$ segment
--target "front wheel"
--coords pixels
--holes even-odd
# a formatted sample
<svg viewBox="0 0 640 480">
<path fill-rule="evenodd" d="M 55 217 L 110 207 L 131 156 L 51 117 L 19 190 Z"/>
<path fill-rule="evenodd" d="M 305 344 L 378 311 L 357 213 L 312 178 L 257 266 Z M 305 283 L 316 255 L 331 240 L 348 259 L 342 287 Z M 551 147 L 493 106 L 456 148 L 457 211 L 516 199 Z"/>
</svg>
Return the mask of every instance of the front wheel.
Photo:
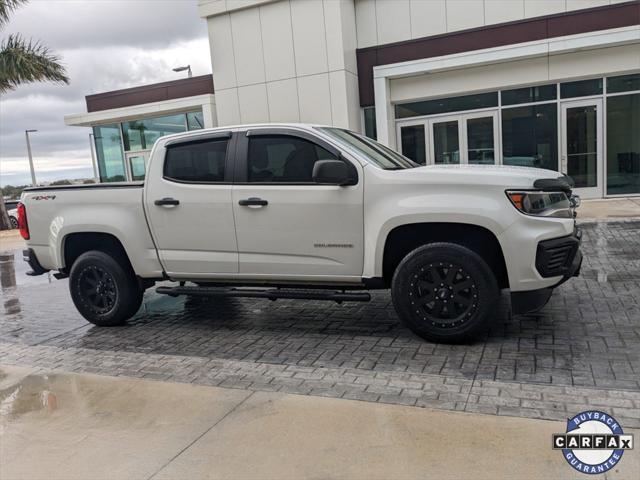
<svg viewBox="0 0 640 480">
<path fill-rule="evenodd" d="M 482 331 L 494 311 L 499 298 L 499 289 L 495 276 L 487 264 L 478 254 L 463 246 L 450 243 L 433 243 L 418 248 L 409 253 L 399 264 L 392 279 L 392 297 L 395 308 L 402 321 L 416 334 L 430 341 L 446 343 L 459 343 L 473 339 Z"/>
<path fill-rule="evenodd" d="M 13 229 L 17 229 L 19 228 L 19 224 L 17 218 L 11 216 L 9 217 L 11 228 Z"/>
<path fill-rule="evenodd" d="M 138 284 L 134 274 L 121 258 L 113 257 L 102 251 L 89 251 L 79 256 L 72 266 L 69 277 L 69 286 L 72 299 L 77 309 L 85 319 L 98 326 L 113 326 L 120 325 L 136 313 L 142 302 L 143 291 Z"/>
</svg>

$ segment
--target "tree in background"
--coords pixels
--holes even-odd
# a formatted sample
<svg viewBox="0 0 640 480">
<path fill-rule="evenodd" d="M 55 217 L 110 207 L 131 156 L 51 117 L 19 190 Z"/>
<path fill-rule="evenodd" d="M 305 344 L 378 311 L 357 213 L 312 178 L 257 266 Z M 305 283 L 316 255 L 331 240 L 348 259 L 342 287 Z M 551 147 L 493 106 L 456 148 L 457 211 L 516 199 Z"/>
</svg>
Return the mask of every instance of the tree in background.
<svg viewBox="0 0 640 480">
<path fill-rule="evenodd" d="M 43 81 L 50 81 L 68 84 L 69 82 L 64 66 L 60 64 L 60 58 L 52 53 L 38 41 L 26 40 L 19 34 L 11 34 L 0 42 L 0 94 L 4 94 L 22 84 Z M 0 0 L 0 29 L 6 26 L 10 15 L 15 9 L 28 2 L 26 0 Z M 3 199 L 0 194 L 0 230 L 9 229 L 10 225 Z"/>
</svg>

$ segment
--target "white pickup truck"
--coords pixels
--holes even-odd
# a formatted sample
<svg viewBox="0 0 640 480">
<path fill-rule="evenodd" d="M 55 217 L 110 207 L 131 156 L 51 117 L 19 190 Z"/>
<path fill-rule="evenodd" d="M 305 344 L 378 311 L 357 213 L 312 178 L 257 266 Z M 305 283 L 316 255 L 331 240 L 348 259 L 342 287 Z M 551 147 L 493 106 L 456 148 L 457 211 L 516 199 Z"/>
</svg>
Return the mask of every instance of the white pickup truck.
<svg viewBox="0 0 640 480">
<path fill-rule="evenodd" d="M 569 179 L 553 171 L 518 167 L 474 165 L 420 166 L 388 148 L 358 134 L 339 128 L 294 124 L 270 124 L 220 128 L 161 137 L 153 147 L 144 182 L 31 188 L 24 191 L 18 210 L 19 226 L 29 248 L 23 252 L 35 275 L 56 269 L 56 278 L 69 277 L 70 294 L 77 308 L 86 319 L 99 326 L 120 325 L 139 310 L 144 290 L 165 279 L 179 284 L 163 284 L 155 290 L 162 294 L 329 300 L 340 302 L 370 300 L 369 289 L 390 289 L 397 314 L 415 333 L 431 341 L 458 342 L 472 339 L 494 316 L 501 288 L 510 290 L 513 313 L 524 313 L 544 307 L 554 287 L 578 273 L 582 258 Z"/>
</svg>

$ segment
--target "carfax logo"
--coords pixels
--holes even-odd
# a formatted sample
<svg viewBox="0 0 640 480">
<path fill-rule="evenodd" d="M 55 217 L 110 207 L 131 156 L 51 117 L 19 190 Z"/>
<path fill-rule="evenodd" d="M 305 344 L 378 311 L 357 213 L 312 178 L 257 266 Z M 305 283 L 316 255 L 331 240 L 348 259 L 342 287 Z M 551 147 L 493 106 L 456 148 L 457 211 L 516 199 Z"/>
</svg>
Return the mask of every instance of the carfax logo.
<svg viewBox="0 0 640 480">
<path fill-rule="evenodd" d="M 553 434 L 553 449 L 561 450 L 566 461 L 577 471 L 588 474 L 599 474 L 607 472 L 619 462 L 625 450 L 633 449 L 633 435 L 629 434 L 625 435 L 621 426 L 611 415 L 598 411 L 585 411 L 568 420 L 566 434 Z"/>
</svg>

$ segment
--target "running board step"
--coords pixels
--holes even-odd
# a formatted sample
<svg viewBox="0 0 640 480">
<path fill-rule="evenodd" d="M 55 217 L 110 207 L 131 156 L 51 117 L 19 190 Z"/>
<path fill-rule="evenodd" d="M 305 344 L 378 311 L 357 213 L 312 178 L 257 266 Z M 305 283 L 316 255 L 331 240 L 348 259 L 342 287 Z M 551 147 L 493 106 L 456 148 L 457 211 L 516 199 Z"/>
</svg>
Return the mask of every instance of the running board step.
<svg viewBox="0 0 640 480">
<path fill-rule="evenodd" d="M 156 287 L 156 292 L 160 294 L 165 294 L 174 297 L 182 295 L 217 297 L 234 297 L 257 298 L 265 298 L 270 300 L 285 299 L 326 300 L 342 303 L 346 301 L 361 302 L 366 302 L 371 300 L 370 294 L 365 292 L 326 291 L 320 290 L 290 289 L 257 289 L 237 288 L 215 287 L 181 286 L 176 287 L 164 286 Z"/>
</svg>

